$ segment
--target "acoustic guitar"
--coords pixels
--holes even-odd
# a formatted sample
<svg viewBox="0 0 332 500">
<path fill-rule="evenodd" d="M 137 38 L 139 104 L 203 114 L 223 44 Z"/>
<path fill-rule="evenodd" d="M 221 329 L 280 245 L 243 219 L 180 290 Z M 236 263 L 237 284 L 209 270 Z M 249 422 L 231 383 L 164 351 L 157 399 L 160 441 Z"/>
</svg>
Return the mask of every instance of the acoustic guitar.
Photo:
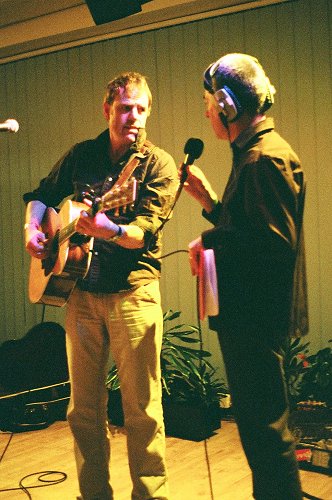
<svg viewBox="0 0 332 500">
<path fill-rule="evenodd" d="M 91 208 L 82 203 L 66 200 L 59 212 L 51 208 L 47 208 L 40 228 L 47 238 L 48 256 L 44 259 L 31 258 L 29 278 L 29 298 L 32 303 L 41 303 L 60 307 L 66 304 L 79 278 L 84 278 L 88 272 L 91 260 L 94 238 L 78 234 L 75 229 L 80 212 L 84 210 L 90 215 L 94 215 L 99 212 L 114 209 L 126 209 L 136 200 L 137 181 L 134 177 L 121 185 L 117 184 L 101 197 L 94 201 Z"/>
</svg>

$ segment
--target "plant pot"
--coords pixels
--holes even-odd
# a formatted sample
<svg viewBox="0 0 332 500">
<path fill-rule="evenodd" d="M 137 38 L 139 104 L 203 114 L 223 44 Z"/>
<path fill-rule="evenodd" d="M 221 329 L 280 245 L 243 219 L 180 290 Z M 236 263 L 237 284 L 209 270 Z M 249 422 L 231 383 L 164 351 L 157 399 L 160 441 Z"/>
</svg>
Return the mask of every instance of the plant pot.
<svg viewBox="0 0 332 500">
<path fill-rule="evenodd" d="M 166 435 L 194 441 L 200 441 L 211 436 L 216 429 L 220 428 L 221 424 L 219 404 L 217 402 L 210 404 L 201 404 L 176 402 L 169 400 L 164 400 L 163 404 L 165 427 Z"/>
<path fill-rule="evenodd" d="M 108 417 L 110 423 L 116 426 L 123 427 L 124 425 L 124 417 L 122 405 L 121 393 L 120 388 L 116 390 L 109 390 L 108 393 L 109 397 L 108 398 Z"/>
<path fill-rule="evenodd" d="M 203 404 L 175 402 L 164 397 L 163 406 L 165 429 L 166 435 L 194 441 L 199 441 L 211 436 L 215 430 L 221 427 L 220 408 L 218 402 L 207 405 Z M 111 424 L 118 426 L 124 426 L 124 419 L 120 389 L 113 391 L 109 391 L 108 412 L 108 417 Z"/>
</svg>

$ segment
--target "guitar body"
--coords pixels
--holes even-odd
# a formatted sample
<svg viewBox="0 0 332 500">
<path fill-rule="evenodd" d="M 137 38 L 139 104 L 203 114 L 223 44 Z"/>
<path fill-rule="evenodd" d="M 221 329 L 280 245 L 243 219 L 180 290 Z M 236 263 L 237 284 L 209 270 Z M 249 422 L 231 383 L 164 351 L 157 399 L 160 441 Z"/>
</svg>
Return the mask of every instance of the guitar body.
<svg viewBox="0 0 332 500">
<path fill-rule="evenodd" d="M 32 303 L 43 303 L 48 305 L 61 306 L 65 305 L 79 278 L 83 278 L 87 274 L 91 260 L 91 252 L 93 244 L 93 238 L 90 238 L 88 242 L 77 244 L 71 242 L 70 238 L 66 239 L 60 244 L 58 238 L 59 232 L 78 217 L 81 210 L 86 209 L 86 205 L 68 200 L 64 204 L 59 213 L 52 208 L 47 209 L 40 228 L 48 240 L 49 256 L 43 260 L 32 257 L 31 259 L 29 281 L 29 298 Z"/>
<path fill-rule="evenodd" d="M 48 256 L 44 259 L 31 258 L 29 281 L 29 298 L 32 303 L 41 303 L 56 306 L 61 306 L 65 305 L 79 278 L 84 278 L 88 272 L 91 261 L 94 238 L 78 234 L 75 229 L 76 222 L 82 209 L 94 215 L 98 212 L 112 209 L 125 210 L 133 204 L 136 198 L 137 186 L 137 181 L 133 176 L 130 180 L 121 179 L 121 184 L 116 183 L 110 190 L 97 200 L 97 204 L 90 208 L 85 204 L 67 200 L 63 205 L 59 213 L 52 208 L 47 208 L 40 229 L 45 234 L 47 241 Z M 139 162 L 135 157 L 132 161 L 127 163 L 130 175 Z"/>
</svg>

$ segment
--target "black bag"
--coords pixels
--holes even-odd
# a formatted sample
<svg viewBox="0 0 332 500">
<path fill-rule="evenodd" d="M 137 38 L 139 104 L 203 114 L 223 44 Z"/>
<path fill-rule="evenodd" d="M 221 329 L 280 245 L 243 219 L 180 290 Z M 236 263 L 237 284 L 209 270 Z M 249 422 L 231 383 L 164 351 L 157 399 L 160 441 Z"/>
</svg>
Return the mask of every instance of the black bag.
<svg viewBox="0 0 332 500">
<path fill-rule="evenodd" d="M 66 418 L 66 413 L 70 391 L 68 379 L 68 370 L 65 341 L 65 330 L 60 324 L 53 322 L 43 322 L 32 327 L 23 338 L 18 340 L 10 340 L 3 343 L 0 348 L 0 429 L 15 432 L 44 428 L 56 420 L 62 420 Z"/>
<path fill-rule="evenodd" d="M 11 393 L 36 388 L 67 381 L 68 379 L 68 371 L 65 342 L 65 330 L 60 324 L 53 322 L 43 322 L 32 327 L 22 339 L 16 340 L 10 340 L 3 343 L 0 348 L 0 385 L 3 393 Z"/>
</svg>

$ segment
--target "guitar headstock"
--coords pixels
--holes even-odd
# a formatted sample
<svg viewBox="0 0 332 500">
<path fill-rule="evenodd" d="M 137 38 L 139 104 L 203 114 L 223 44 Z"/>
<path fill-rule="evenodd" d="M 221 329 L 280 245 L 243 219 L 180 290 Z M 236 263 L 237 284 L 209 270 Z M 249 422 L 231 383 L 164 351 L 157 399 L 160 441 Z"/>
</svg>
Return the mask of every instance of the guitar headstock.
<svg viewBox="0 0 332 500">
<path fill-rule="evenodd" d="M 106 193 L 102 196 L 99 203 L 99 209 L 104 211 L 112 209 L 128 208 L 129 206 L 133 204 L 136 199 L 137 193 L 137 180 L 133 177 L 128 180 L 128 181 L 121 185 L 116 184 Z M 118 212 L 115 214 L 118 215 Z"/>
</svg>

